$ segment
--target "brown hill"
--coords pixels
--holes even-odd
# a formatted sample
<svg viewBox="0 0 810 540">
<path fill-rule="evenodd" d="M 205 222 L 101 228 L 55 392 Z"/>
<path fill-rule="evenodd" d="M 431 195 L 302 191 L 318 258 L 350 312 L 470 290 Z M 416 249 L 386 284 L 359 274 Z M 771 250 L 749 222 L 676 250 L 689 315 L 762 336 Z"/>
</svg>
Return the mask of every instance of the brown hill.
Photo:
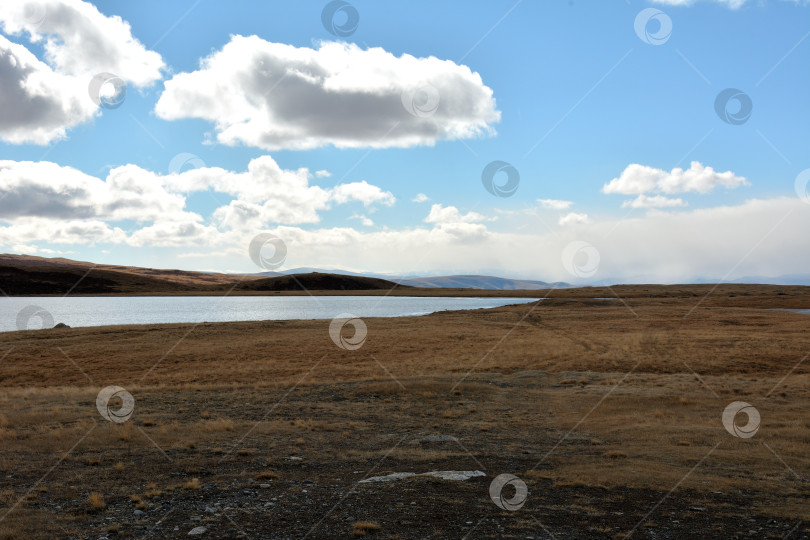
<svg viewBox="0 0 810 540">
<path fill-rule="evenodd" d="M 94 274 L 99 270 L 105 270 L 147 277 L 170 282 L 186 286 L 199 286 L 225 284 L 230 284 L 240 278 L 230 274 L 147 268 L 117 265 L 99 264 L 62 258 L 48 258 L 28 255 L 0 254 L 0 265 L 12 267 L 25 267 L 58 268 L 60 272 L 67 268 L 82 269 L 82 270 L 93 269 Z M 255 276 L 244 276 L 243 279 L 255 279 Z"/>
<path fill-rule="evenodd" d="M 20 266 L 0 265 L 0 288 L 3 294 L 10 296 L 37 295 L 94 294 L 173 293 L 179 293 L 199 290 L 200 286 L 187 285 L 163 279 L 159 279 L 131 273 L 114 271 L 97 268 L 86 268 L 75 266 L 42 265 L 38 266 Z"/>
<path fill-rule="evenodd" d="M 300 291 L 304 290 L 335 291 L 339 290 L 356 291 L 401 289 L 412 289 L 412 287 L 401 285 L 382 279 L 367 277 L 314 272 L 310 273 L 286 275 L 240 282 L 233 290 L 238 291 Z"/>
<path fill-rule="evenodd" d="M 219 274 L 173 270 L 164 270 L 122 266 L 102 265 L 59 258 L 50 259 L 30 256 L 2 254 L 0 258 L 0 293 L 10 296 L 41 295 L 170 294 L 203 294 L 280 292 L 287 291 L 295 293 L 307 290 L 330 291 L 371 291 L 412 288 L 381 279 L 325 273 L 314 273 L 289 275 L 267 278 L 259 276 Z"/>
</svg>

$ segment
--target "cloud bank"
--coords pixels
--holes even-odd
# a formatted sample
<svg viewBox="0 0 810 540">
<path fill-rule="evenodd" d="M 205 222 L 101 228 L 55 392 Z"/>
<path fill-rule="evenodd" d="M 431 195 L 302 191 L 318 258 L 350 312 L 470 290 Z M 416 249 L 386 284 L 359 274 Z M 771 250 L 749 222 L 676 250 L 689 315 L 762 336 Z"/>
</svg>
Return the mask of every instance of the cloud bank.
<svg viewBox="0 0 810 540">
<path fill-rule="evenodd" d="M 568 273 L 561 258 L 571 242 L 586 242 L 600 252 L 599 269 L 585 281 L 670 282 L 804 273 L 810 265 L 810 252 L 799 247 L 806 245 L 806 231 L 810 229 L 810 205 L 797 197 L 750 200 L 740 205 L 695 210 L 669 209 L 630 219 L 596 218 L 569 212 L 555 228 L 549 228 L 541 215 L 521 214 L 509 217 L 507 225 L 481 212 L 467 211 L 440 203 L 414 207 L 422 216 L 420 226 L 387 228 L 384 216 L 373 221 L 357 210 L 395 204 L 395 195 L 366 181 L 320 186 L 309 169 L 283 170 L 267 155 L 252 160 L 244 172 L 207 167 L 163 176 L 130 164 L 113 168 L 104 180 L 55 163 L 0 161 L 0 245 L 13 251 L 62 250 L 70 246 L 134 246 L 148 249 L 175 248 L 164 252 L 167 266 L 189 267 L 189 260 L 199 261 L 206 268 L 253 270 L 246 247 L 258 232 L 271 232 L 282 238 L 288 247 L 287 266 L 339 267 L 367 271 L 485 273 L 574 282 L 584 281 Z M 321 215 L 337 205 L 355 204 L 350 220 L 364 227 L 320 227 Z M 185 208 L 188 194 L 208 191 L 222 202 L 206 217 Z"/>
</svg>

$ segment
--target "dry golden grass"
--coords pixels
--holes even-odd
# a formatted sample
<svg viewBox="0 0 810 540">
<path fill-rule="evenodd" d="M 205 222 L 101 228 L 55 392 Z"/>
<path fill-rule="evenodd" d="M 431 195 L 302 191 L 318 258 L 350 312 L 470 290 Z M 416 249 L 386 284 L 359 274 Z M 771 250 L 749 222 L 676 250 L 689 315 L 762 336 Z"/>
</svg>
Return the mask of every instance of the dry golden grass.
<svg viewBox="0 0 810 540">
<path fill-rule="evenodd" d="M 258 481 L 265 480 L 275 480 L 279 478 L 278 474 L 274 472 L 270 471 L 264 471 L 254 476 L 254 480 Z"/>
<path fill-rule="evenodd" d="M 198 478 L 193 478 L 193 479 L 187 481 L 181 486 L 185 489 L 190 490 L 197 490 L 201 489 L 201 485 Z"/>
<path fill-rule="evenodd" d="M 3 523 L 17 528 L 14 515 L 38 524 L 27 512 L 51 497 L 78 501 L 84 510 L 84 495 L 71 485 L 91 485 L 111 501 L 131 499 L 128 510 L 154 508 L 178 493 L 200 498 L 210 487 L 274 480 L 273 489 L 300 475 L 291 456 L 303 456 L 307 475 L 357 480 L 353 473 L 381 460 L 386 471 L 447 469 L 496 471 L 511 465 L 534 493 L 596 490 L 608 498 L 637 489 L 699 493 L 750 493 L 760 514 L 810 520 L 804 483 L 810 472 L 809 438 L 810 364 L 799 362 L 810 346 L 807 317 L 785 312 L 762 310 L 783 297 L 768 298 L 764 290 L 721 287 L 684 319 L 699 299 L 685 286 L 666 290 L 683 298 L 657 296 L 663 289 L 625 291 L 637 317 L 622 305 L 591 305 L 583 295 L 608 296 L 605 292 L 562 292 L 549 302 L 468 313 L 443 313 L 421 318 L 368 319 L 368 342 L 355 354 L 337 349 L 328 337 L 328 321 L 295 321 L 82 329 L 0 334 L 0 350 L 14 349 L 0 365 L 0 466 L 31 477 L 0 493 L 0 505 L 11 508 L 75 441 L 83 441 L 48 478 L 47 491 L 35 491 Z M 122 385 L 136 397 L 135 415 L 125 424 L 102 422 L 94 408 L 99 384 L 93 386 L 56 348 L 60 347 L 95 381 Z M 750 441 L 729 436 L 719 421 L 724 407 L 736 399 L 753 403 L 763 416 L 760 431 Z M 465 448 L 451 442 L 395 445 L 401 432 L 414 439 L 437 434 L 455 434 Z M 597 504 L 581 502 L 575 512 L 592 518 L 604 510 Z M 147 371 L 190 329 L 191 333 L 145 378 Z M 806 292 L 793 290 L 784 302 L 810 302 Z M 197 478 L 177 485 L 177 473 L 205 479 L 205 491 Z M 389 535 L 389 523 L 372 513 Z M 155 444 L 171 456 L 165 463 Z M 394 374 L 395 382 L 372 356 Z"/>
<path fill-rule="evenodd" d="M 91 492 L 88 497 L 88 504 L 92 512 L 93 511 L 100 511 L 106 508 L 106 504 L 102 494 L 97 492 Z"/>
<path fill-rule="evenodd" d="M 370 533 L 375 533 L 380 530 L 380 525 L 374 522 L 364 521 L 358 521 L 353 524 L 353 529 L 352 534 L 356 537 L 365 536 Z"/>
</svg>

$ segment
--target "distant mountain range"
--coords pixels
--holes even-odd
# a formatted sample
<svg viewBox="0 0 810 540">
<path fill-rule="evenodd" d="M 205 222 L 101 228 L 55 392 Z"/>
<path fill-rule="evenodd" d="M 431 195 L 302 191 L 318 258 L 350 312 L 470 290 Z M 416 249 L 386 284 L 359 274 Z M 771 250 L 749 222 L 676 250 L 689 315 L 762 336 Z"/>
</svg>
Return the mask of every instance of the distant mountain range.
<svg viewBox="0 0 810 540">
<path fill-rule="evenodd" d="M 299 267 L 279 272 L 266 272 L 254 274 L 269 277 L 296 274 L 305 274 L 314 272 L 354 276 L 374 277 L 387 280 L 404 285 L 416 287 L 447 288 L 467 288 L 493 290 L 534 290 L 572 287 L 569 283 L 557 282 L 551 283 L 542 281 L 514 279 L 483 275 L 457 275 L 421 277 L 401 276 L 373 273 L 359 273 L 338 269 L 324 269 L 309 267 Z"/>
</svg>

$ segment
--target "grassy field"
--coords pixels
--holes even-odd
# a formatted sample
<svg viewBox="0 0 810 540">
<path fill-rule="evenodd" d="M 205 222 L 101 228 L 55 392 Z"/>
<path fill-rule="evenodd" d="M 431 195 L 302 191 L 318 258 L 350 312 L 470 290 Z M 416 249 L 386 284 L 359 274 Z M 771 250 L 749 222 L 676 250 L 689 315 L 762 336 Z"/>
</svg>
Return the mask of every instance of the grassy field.
<svg viewBox="0 0 810 540">
<path fill-rule="evenodd" d="M 61 329 L 0 334 L 0 467 L 0 538 L 183 537 L 202 526 L 201 538 L 369 537 L 374 538 L 810 538 L 809 488 L 810 317 L 766 308 L 810 308 L 808 287 L 720 286 L 640 286 L 531 292 L 542 302 L 479 311 L 439 313 L 424 317 L 365 320 L 367 338 L 357 350 L 343 350 L 330 336 L 330 321 L 286 321 Z M 118 385 L 134 396 L 134 414 L 121 423 L 106 420 L 96 407 L 100 388 Z M 761 417 L 758 431 L 750 438 L 737 437 L 722 424 L 723 410 L 737 400 L 753 405 Z M 500 474 L 512 474 L 528 488 L 520 509 L 500 509 L 490 497 L 491 483 Z M 389 483 L 364 483 L 362 479 L 396 472 L 484 471 L 485 475 L 461 482 L 420 475 Z M 514 493 L 514 482 L 502 493 L 508 500 Z M 110 411 L 121 407 L 118 396 L 110 401 Z M 735 425 L 746 424 L 746 414 L 738 414 Z"/>
</svg>

